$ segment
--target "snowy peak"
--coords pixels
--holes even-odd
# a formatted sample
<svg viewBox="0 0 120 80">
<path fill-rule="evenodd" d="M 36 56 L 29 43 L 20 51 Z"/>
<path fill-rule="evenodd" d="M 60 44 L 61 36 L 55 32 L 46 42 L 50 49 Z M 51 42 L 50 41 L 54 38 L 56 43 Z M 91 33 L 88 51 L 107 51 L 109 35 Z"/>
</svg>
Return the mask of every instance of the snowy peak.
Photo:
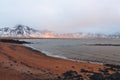
<svg viewBox="0 0 120 80">
<path fill-rule="evenodd" d="M 15 34 L 18 35 L 24 36 L 27 35 L 27 36 L 36 32 L 38 31 L 34 29 L 27 26 L 21 25 L 16 26 L 14 29 L 13 29 Z"/>
<path fill-rule="evenodd" d="M 29 36 L 38 32 L 38 30 L 36 30 L 27 26 L 22 25 L 18 25 L 15 27 L 11 28 L 7 27 L 3 28 L 0 29 L 0 36 L 3 37 L 31 37 Z"/>
</svg>

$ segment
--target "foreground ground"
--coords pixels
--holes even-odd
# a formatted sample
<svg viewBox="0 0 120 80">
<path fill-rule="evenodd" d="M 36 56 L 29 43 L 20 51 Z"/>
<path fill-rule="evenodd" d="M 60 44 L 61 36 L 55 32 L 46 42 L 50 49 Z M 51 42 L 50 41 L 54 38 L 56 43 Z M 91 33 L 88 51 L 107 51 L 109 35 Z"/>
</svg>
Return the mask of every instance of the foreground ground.
<svg viewBox="0 0 120 80">
<path fill-rule="evenodd" d="M 114 71 L 109 69 L 108 68 L 110 67 L 106 67 L 102 65 L 98 64 L 94 64 L 85 62 L 81 62 L 66 60 L 63 59 L 46 56 L 46 55 L 40 52 L 34 50 L 30 48 L 24 47 L 23 45 L 12 43 L 6 43 L 0 42 L 0 80 L 93 80 L 95 78 L 90 78 L 93 77 L 95 76 L 93 75 L 98 75 L 96 76 L 100 77 L 100 75 L 104 75 L 106 73 L 110 74 L 114 73 L 115 69 Z M 103 72 L 102 73 L 102 69 L 104 71 L 107 69 L 107 72 Z M 104 79 L 95 79 L 98 80 L 106 80 Z M 100 74 L 98 73 L 101 72 Z M 108 79 L 111 80 L 113 79 Z M 115 78 L 114 80 L 116 80 Z"/>
</svg>

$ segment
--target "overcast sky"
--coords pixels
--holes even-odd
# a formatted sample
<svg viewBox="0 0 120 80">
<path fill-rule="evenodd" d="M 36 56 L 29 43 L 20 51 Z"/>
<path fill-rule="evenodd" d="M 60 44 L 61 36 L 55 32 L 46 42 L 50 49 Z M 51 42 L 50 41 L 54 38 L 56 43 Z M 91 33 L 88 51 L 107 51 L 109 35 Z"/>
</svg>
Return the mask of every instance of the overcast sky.
<svg viewBox="0 0 120 80">
<path fill-rule="evenodd" d="M 46 29 L 58 32 L 98 32 L 111 33 L 116 32 L 120 32 L 120 0 L 0 0 L 0 27 L 13 27 L 18 24 L 29 25 L 27 26 L 34 27 L 35 29 L 39 29 L 41 30 Z"/>
</svg>

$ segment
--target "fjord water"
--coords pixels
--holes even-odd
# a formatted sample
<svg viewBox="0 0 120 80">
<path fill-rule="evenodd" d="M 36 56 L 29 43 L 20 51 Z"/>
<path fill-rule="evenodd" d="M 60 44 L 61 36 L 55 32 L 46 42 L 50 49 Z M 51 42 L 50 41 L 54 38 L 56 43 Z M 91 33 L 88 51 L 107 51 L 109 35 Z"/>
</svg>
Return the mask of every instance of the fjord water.
<svg viewBox="0 0 120 80">
<path fill-rule="evenodd" d="M 70 59 L 77 60 L 88 61 L 104 63 L 113 64 L 120 64 L 120 46 L 106 46 L 92 45 L 92 46 L 89 44 L 111 44 L 115 45 L 116 43 L 116 45 L 120 44 L 120 40 L 118 39 L 23 39 L 26 41 L 34 43 L 33 44 L 29 44 L 25 45 L 28 46 L 40 51 L 41 51 L 46 54 L 50 56 L 65 58 Z"/>
</svg>

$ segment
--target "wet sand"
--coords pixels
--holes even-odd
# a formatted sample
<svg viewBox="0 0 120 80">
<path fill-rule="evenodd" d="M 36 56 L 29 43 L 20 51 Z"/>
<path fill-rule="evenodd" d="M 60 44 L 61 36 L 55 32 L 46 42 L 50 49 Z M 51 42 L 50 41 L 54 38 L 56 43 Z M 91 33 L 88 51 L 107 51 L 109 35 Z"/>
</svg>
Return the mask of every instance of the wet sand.
<svg viewBox="0 0 120 80">
<path fill-rule="evenodd" d="M 70 70 L 73 70 L 77 72 L 85 77 L 84 73 L 79 72 L 81 71 L 79 70 L 84 69 L 91 71 L 92 70 L 94 72 L 99 72 L 97 71 L 101 68 L 102 70 L 104 67 L 103 65 L 99 64 L 90 63 L 84 62 L 80 62 L 74 61 L 58 58 L 48 56 L 40 52 L 24 46 L 19 44 L 9 43 L 4 43 L 0 42 L 0 80 L 55 80 L 55 78 L 59 76 L 63 73 Z"/>
</svg>

